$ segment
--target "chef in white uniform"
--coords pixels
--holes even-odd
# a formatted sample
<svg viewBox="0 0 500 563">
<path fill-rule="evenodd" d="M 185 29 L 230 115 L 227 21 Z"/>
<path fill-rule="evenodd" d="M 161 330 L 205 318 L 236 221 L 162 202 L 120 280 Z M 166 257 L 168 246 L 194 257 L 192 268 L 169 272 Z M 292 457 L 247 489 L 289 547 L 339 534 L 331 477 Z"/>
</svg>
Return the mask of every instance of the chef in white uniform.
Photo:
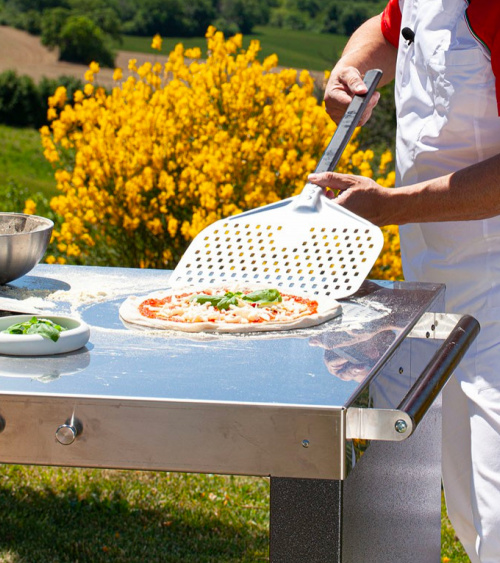
<svg viewBox="0 0 500 563">
<path fill-rule="evenodd" d="M 472 562 L 500 563 L 500 90 L 500 0 L 390 0 L 384 12 L 366 22 L 351 37 L 341 58 L 333 70 L 325 94 L 326 109 L 332 118 L 338 122 L 354 94 L 367 92 L 360 78 L 370 68 L 381 68 L 384 72 L 383 85 L 394 78 L 398 128 L 396 145 L 397 189 L 382 188 L 369 178 L 331 173 L 310 176 L 310 181 L 321 186 L 340 189 L 337 203 L 381 226 L 399 224 L 405 280 L 446 283 L 447 312 L 472 314 L 481 324 L 481 333 L 443 392 L 443 480 L 450 519 Z M 376 93 L 362 119 L 362 125 L 369 117 L 380 96 Z"/>
</svg>

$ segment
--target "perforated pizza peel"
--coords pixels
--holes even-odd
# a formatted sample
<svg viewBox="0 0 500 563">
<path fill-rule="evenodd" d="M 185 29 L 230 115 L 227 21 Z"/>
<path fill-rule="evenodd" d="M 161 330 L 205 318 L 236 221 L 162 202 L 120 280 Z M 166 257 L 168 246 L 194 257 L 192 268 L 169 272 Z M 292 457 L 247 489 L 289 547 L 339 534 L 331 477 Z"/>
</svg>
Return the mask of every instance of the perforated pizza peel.
<svg viewBox="0 0 500 563">
<path fill-rule="evenodd" d="M 381 230 L 373 224 L 341 207 L 327 197 L 321 188 L 308 183 L 300 194 L 285 200 L 215 222 L 195 237 L 173 272 L 170 281 L 172 288 L 192 286 L 206 288 L 212 285 L 231 284 L 266 284 L 284 291 L 297 292 L 337 299 L 344 298 L 356 292 L 372 268 L 383 246 L 383 236 Z M 366 72 L 364 80 L 368 88 L 367 94 L 354 97 L 322 157 L 315 172 L 332 171 L 336 166 L 360 119 L 382 75 L 380 69 Z"/>
</svg>

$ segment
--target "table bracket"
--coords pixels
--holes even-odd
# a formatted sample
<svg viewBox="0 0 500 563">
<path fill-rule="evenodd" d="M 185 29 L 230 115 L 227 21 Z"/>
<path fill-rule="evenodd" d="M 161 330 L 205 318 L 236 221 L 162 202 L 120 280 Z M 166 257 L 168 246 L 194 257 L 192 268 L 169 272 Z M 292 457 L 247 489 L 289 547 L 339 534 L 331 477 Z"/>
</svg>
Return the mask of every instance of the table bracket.
<svg viewBox="0 0 500 563">
<path fill-rule="evenodd" d="M 385 441 L 402 441 L 412 434 L 414 427 L 413 421 L 408 414 L 403 411 L 396 409 L 387 409 L 365 408 L 350 407 L 346 411 L 346 439 L 380 440 Z"/>
</svg>

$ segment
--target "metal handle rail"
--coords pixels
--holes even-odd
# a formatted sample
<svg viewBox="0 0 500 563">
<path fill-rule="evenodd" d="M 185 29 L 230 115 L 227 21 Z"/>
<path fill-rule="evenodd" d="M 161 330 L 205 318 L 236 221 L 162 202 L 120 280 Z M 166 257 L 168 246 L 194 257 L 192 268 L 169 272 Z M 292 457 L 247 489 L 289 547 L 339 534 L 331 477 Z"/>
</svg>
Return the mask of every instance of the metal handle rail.
<svg viewBox="0 0 500 563">
<path fill-rule="evenodd" d="M 478 321 L 469 315 L 464 315 L 457 323 L 444 343 L 435 354 L 407 395 L 399 405 L 397 409 L 404 412 L 411 418 L 414 428 L 418 425 L 451 375 L 478 334 L 480 329 Z"/>
<path fill-rule="evenodd" d="M 460 317 L 441 347 L 436 352 L 412 387 L 396 409 L 384 409 L 351 407 L 346 410 L 346 439 L 354 439 L 400 441 L 404 440 L 412 434 L 429 409 L 478 334 L 480 329 L 478 321 L 471 316 L 465 315 Z"/>
</svg>

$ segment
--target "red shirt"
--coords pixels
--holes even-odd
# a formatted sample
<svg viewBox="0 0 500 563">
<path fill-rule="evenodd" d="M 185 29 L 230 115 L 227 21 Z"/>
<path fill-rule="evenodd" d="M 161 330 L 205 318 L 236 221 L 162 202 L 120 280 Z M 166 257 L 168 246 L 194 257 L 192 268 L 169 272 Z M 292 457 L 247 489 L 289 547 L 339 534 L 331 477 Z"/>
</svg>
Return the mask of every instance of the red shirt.
<svg viewBox="0 0 500 563">
<path fill-rule="evenodd" d="M 496 85 L 497 99 L 500 113 L 500 0 L 467 0 L 469 5 L 466 9 L 466 14 L 467 22 L 471 32 L 482 45 L 488 50 L 491 55 L 491 59 L 492 69 L 496 79 Z M 382 32 L 386 39 L 397 48 L 400 38 L 401 20 L 402 17 L 398 0 L 389 0 L 389 1 L 382 15 Z"/>
</svg>

